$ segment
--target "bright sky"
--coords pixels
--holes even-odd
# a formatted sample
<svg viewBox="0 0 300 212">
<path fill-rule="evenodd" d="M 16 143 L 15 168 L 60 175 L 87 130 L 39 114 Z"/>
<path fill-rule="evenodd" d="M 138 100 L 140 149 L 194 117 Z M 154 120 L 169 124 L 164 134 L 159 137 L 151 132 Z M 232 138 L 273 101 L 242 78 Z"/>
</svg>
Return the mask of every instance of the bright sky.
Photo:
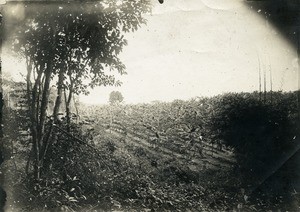
<svg viewBox="0 0 300 212">
<path fill-rule="evenodd" d="M 267 67 L 267 89 L 270 85 L 269 71 L 271 67 L 273 78 L 273 90 L 296 90 L 298 85 L 297 78 L 297 57 L 296 50 L 291 47 L 276 30 L 258 15 L 258 11 L 252 10 L 244 5 L 241 0 L 165 0 L 165 4 L 159 4 L 157 0 L 153 0 L 154 7 L 152 14 L 147 16 L 148 24 L 132 34 L 127 34 L 128 44 L 124 49 L 121 58 L 127 68 L 128 75 L 120 77 L 123 82 L 122 87 L 102 87 L 94 89 L 89 96 L 79 97 L 83 102 L 93 104 L 107 103 L 110 91 L 117 90 L 123 94 L 126 103 L 150 102 L 155 100 L 170 101 L 177 99 L 187 99 L 198 96 L 209 96 L 230 91 L 251 91 L 258 90 L 258 58 L 260 59 L 262 68 Z M 5 68 L 9 68 L 12 63 L 7 63 Z"/>
</svg>

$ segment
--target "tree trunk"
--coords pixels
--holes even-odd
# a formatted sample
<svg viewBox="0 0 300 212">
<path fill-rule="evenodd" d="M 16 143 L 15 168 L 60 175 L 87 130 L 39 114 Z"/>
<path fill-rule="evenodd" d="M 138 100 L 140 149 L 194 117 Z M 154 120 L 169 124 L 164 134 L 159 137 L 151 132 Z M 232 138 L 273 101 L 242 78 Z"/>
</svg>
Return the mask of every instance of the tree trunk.
<svg viewBox="0 0 300 212">
<path fill-rule="evenodd" d="M 76 113 L 76 124 L 78 124 L 79 119 L 79 115 L 78 106 L 74 97 L 74 94 L 72 98 L 73 98 L 73 101 Z"/>
<path fill-rule="evenodd" d="M 70 107 L 73 94 L 73 81 L 70 76 L 70 84 L 68 96 L 67 97 L 66 89 L 65 92 L 65 96 L 66 110 L 67 126 L 68 132 L 70 132 L 71 116 L 71 109 Z"/>
<path fill-rule="evenodd" d="M 45 80 L 43 88 L 40 111 L 39 123 L 39 127 L 38 136 L 40 141 L 40 145 L 42 143 L 42 139 L 44 134 L 44 130 L 47 112 L 48 103 L 50 91 L 50 85 L 52 70 L 52 60 L 49 65 L 49 63 L 48 63 L 45 75 Z"/>
<path fill-rule="evenodd" d="M 67 127 L 67 131 L 70 132 L 70 130 L 71 116 L 70 118 L 71 114 L 70 103 L 72 101 L 69 101 L 70 97 L 70 93 L 69 94 L 67 98 L 67 96 L 66 89 L 64 92 L 65 96 L 66 112 Z M 70 92 L 72 91 L 68 91 Z"/>
<path fill-rule="evenodd" d="M 53 124 L 57 124 L 58 120 L 58 115 L 60 108 L 62 100 L 63 84 L 64 78 L 64 74 L 63 70 L 60 70 L 59 75 L 58 83 L 57 88 L 57 95 L 53 111 L 53 118 L 51 121 L 49 129 L 45 139 L 44 138 L 43 147 L 41 151 L 42 153 L 41 160 L 41 164 L 39 165 L 43 166 L 43 160 L 45 159 L 47 152 L 48 149 L 51 142 L 50 141 L 51 136 L 53 133 Z M 54 135 L 54 136 L 53 140 L 56 140 L 56 135 Z"/>
<path fill-rule="evenodd" d="M 59 74 L 58 84 L 57 89 L 58 89 L 57 91 L 57 95 L 55 104 L 53 114 L 54 123 L 56 123 L 58 119 L 58 115 L 60 108 L 62 100 L 63 85 L 64 77 L 64 72 L 61 70 Z"/>
<path fill-rule="evenodd" d="M 40 152 L 39 149 L 37 131 L 38 133 L 38 119 L 37 121 L 38 113 L 37 106 L 39 99 L 39 94 L 38 90 L 40 85 L 40 83 L 42 76 L 43 71 L 41 69 L 40 72 L 39 72 L 33 88 L 32 91 L 32 95 L 30 109 L 31 130 L 32 138 L 32 150 L 34 157 L 33 165 L 34 167 L 34 175 L 38 180 L 39 176 L 39 167 L 38 162 L 40 157 L 39 156 Z"/>
<path fill-rule="evenodd" d="M 32 85 L 31 81 L 32 67 L 32 61 L 28 58 L 26 58 L 27 68 L 26 82 L 27 90 L 27 98 L 28 112 L 32 111 L 31 110 L 30 108 L 31 106 L 30 101 L 31 103 L 31 97 Z"/>
<path fill-rule="evenodd" d="M 49 60 L 46 71 L 45 75 L 45 79 L 43 87 L 42 100 L 41 98 L 40 114 L 38 127 L 37 138 L 37 143 L 39 150 L 43 150 L 45 149 L 46 145 L 44 141 L 45 127 L 47 111 L 48 104 L 50 91 L 50 85 L 52 70 L 52 62 L 53 61 Z M 43 163 L 43 155 L 42 153 L 39 157 L 37 161 L 38 162 L 37 179 L 39 179 L 41 173 L 40 172 L 41 166 Z M 41 154 L 42 151 L 40 151 Z"/>
<path fill-rule="evenodd" d="M 62 104 L 62 99 L 64 84 L 63 85 L 64 81 L 64 74 L 63 70 L 60 70 L 58 78 L 57 87 L 57 94 L 55 103 L 53 111 L 53 119 L 55 124 L 58 120 L 58 115 L 60 110 L 61 102 Z"/>
</svg>

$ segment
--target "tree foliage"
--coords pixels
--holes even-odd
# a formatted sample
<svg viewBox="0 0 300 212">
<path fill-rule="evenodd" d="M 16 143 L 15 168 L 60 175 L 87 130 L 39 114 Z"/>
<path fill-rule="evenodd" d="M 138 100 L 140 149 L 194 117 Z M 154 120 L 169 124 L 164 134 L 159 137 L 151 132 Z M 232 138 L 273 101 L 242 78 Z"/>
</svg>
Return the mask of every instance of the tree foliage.
<svg viewBox="0 0 300 212">
<path fill-rule="evenodd" d="M 85 2 L 36 4 L 32 3 L 10 3 L 5 8 L 5 15 L 12 19 L 6 23 L 6 42 L 11 44 L 12 50 L 26 59 L 27 67 L 27 82 L 28 104 L 31 120 L 31 132 L 32 136 L 36 178 L 40 178 L 44 158 L 50 143 L 50 139 L 53 129 L 49 128 L 47 133 L 45 125 L 48 117 L 52 116 L 54 124 L 58 121 L 58 114 L 63 94 L 65 99 L 67 120 L 70 125 L 70 105 L 74 94 L 88 93 L 88 88 L 103 85 L 119 85 L 120 83 L 111 72 L 116 71 L 121 74 L 125 74 L 125 67 L 118 56 L 127 42 L 123 33 L 137 30 L 145 21 L 142 15 L 150 10 L 150 3 L 146 0 L 132 1 L 128 0 L 124 1 L 97 1 L 89 3 Z M 49 111 L 49 98 L 51 85 L 57 86 L 57 96 L 53 111 Z M 16 16 L 13 12 L 16 8 L 23 13 L 23 17 Z"/>
<path fill-rule="evenodd" d="M 112 91 L 109 96 L 109 100 L 110 104 L 118 104 L 122 102 L 124 98 L 122 94 L 120 93 L 122 92 L 116 91 Z"/>
</svg>

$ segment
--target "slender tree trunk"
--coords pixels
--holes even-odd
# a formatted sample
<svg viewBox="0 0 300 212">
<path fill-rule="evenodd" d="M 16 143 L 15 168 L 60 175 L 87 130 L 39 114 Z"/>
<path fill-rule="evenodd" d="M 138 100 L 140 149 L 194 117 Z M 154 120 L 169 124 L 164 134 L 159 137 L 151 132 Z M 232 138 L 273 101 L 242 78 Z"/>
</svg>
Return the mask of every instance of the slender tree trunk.
<svg viewBox="0 0 300 212">
<path fill-rule="evenodd" d="M 46 71 L 45 76 L 45 81 L 44 81 L 42 97 L 41 101 L 39 123 L 38 128 L 37 139 L 39 150 L 43 150 L 45 149 L 46 145 L 43 141 L 44 141 L 45 127 L 47 111 L 48 104 L 50 91 L 50 84 L 52 71 L 53 65 L 52 67 L 52 62 L 53 61 L 49 60 Z M 41 173 L 40 172 L 41 166 L 43 163 L 43 155 L 44 154 L 39 155 L 38 162 L 37 179 L 39 178 Z M 41 151 L 40 151 L 40 153 L 43 152 Z"/>
<path fill-rule="evenodd" d="M 53 114 L 54 123 L 56 123 L 58 119 L 58 115 L 62 101 L 63 89 L 64 74 L 62 70 L 61 70 L 59 74 L 58 84 L 57 89 L 57 95 L 55 104 Z"/>
<path fill-rule="evenodd" d="M 70 132 L 71 117 L 71 113 L 70 104 L 69 98 L 68 96 L 66 103 L 66 112 L 67 126 L 68 132 Z"/>
<path fill-rule="evenodd" d="M 26 84 L 27 86 L 27 101 L 28 113 L 28 117 L 31 117 L 31 103 L 32 85 L 31 81 L 32 67 L 32 61 L 28 58 L 26 58 L 27 66 Z M 31 149 L 29 154 L 28 157 L 25 168 L 25 173 L 28 174 L 29 170 L 30 162 L 32 158 L 32 154 L 33 150 Z"/>
<path fill-rule="evenodd" d="M 40 83 L 42 76 L 43 71 L 41 69 L 40 72 L 39 72 L 33 88 L 32 90 L 32 94 L 30 110 L 31 129 L 32 139 L 32 150 L 34 157 L 33 165 L 34 167 L 34 175 L 38 180 L 39 176 L 39 169 L 38 162 L 40 157 L 39 154 L 40 154 L 38 142 L 38 135 L 37 137 L 38 129 L 38 113 L 37 107 L 39 100 L 39 94 L 38 90 L 40 85 Z"/>
<path fill-rule="evenodd" d="M 31 99 L 32 84 L 31 82 L 32 66 L 32 61 L 28 58 L 26 58 L 27 66 L 26 84 L 27 88 L 27 95 L 28 111 L 32 110 L 30 109 L 31 103 L 30 105 Z"/>
<path fill-rule="evenodd" d="M 26 90 L 27 94 L 27 100 L 28 114 L 30 118 L 31 107 L 31 103 L 32 89 L 33 89 L 32 86 L 31 80 L 32 70 L 33 72 L 32 67 L 33 69 L 32 65 L 32 61 L 28 58 L 26 58 L 27 67 L 26 84 L 27 92 Z"/>
<path fill-rule="evenodd" d="M 41 143 L 43 137 L 45 124 L 47 112 L 48 103 L 50 91 L 50 85 L 52 70 L 52 60 L 49 65 L 49 63 L 48 63 L 45 75 L 45 80 L 43 88 L 40 111 L 39 124 L 39 133 L 38 135 Z"/>
<path fill-rule="evenodd" d="M 70 84 L 68 96 L 67 97 L 66 89 L 65 92 L 65 96 L 66 110 L 67 126 L 68 132 L 70 132 L 71 116 L 71 102 L 73 94 L 73 81 L 70 76 Z"/>
<path fill-rule="evenodd" d="M 76 124 L 78 124 L 79 117 L 79 113 L 76 101 L 74 97 L 74 94 L 73 97 L 72 96 L 74 105 L 76 112 Z"/>
<path fill-rule="evenodd" d="M 70 89 L 67 101 L 67 116 L 69 119 L 70 122 L 71 114 L 71 102 L 73 94 L 73 93 L 72 89 Z"/>
</svg>

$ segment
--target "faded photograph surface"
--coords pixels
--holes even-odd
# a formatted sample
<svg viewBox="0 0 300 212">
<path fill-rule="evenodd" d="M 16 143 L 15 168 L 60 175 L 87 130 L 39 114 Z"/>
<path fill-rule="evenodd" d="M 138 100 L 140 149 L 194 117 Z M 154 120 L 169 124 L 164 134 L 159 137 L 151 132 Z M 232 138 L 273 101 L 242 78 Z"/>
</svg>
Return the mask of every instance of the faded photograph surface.
<svg viewBox="0 0 300 212">
<path fill-rule="evenodd" d="M 67 1 L 53 0 L 9 1 L 0 1 L 1 62 L 0 67 L 0 185 L 0 211 L 16 212 L 23 211 L 212 211 L 300 211 L 300 155 L 299 151 L 300 115 L 300 3 L 296 0 L 188 0 L 97 0 Z"/>
</svg>

